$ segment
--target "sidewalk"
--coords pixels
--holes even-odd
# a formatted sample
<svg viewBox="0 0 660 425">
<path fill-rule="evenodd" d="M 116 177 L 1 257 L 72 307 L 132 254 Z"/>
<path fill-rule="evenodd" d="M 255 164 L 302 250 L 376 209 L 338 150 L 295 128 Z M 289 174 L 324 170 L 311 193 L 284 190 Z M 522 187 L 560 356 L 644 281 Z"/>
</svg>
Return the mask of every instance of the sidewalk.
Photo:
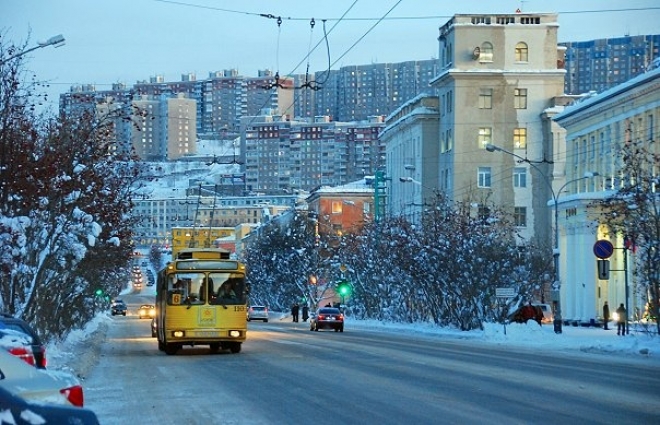
<svg viewBox="0 0 660 425">
<path fill-rule="evenodd" d="M 357 320 L 347 316 L 345 320 L 345 333 L 355 329 L 366 330 L 374 332 L 392 332 L 447 337 L 464 340 L 537 350 L 571 353 L 593 353 L 611 355 L 619 357 L 649 359 L 660 364 L 660 339 L 655 332 L 655 324 L 651 325 L 645 330 L 643 325 L 631 323 L 628 336 L 617 336 L 616 325 L 608 330 L 596 327 L 562 326 L 562 334 L 555 334 L 553 324 L 540 326 L 534 321 L 524 324 L 512 323 L 505 326 L 501 324 L 486 323 L 484 330 L 462 331 L 454 329 L 442 328 L 430 323 L 414 324 L 383 322 L 372 320 Z M 271 312 L 271 317 L 276 321 L 291 321 L 291 314 Z"/>
</svg>

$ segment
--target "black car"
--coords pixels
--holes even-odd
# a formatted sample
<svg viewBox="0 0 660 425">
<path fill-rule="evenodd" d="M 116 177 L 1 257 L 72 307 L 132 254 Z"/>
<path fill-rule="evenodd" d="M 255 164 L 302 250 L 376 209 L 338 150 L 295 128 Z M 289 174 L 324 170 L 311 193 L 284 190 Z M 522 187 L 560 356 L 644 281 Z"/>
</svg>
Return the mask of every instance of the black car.
<svg viewBox="0 0 660 425">
<path fill-rule="evenodd" d="M 310 331 L 317 331 L 320 329 L 333 329 L 337 332 L 344 332 L 344 316 L 338 308 L 324 307 L 317 310 L 317 312 L 310 317 Z"/>
<path fill-rule="evenodd" d="M 45 369 L 47 361 L 46 358 L 46 350 L 35 330 L 25 321 L 21 319 L 12 317 L 12 316 L 4 313 L 0 313 L 0 338 L 6 335 L 4 331 L 6 329 L 23 333 L 29 338 L 30 342 L 33 359 L 24 359 L 29 363 L 40 369 Z"/>
<path fill-rule="evenodd" d="M 127 311 L 127 307 L 123 300 L 115 300 L 112 305 L 111 310 L 111 312 L 112 316 L 117 315 L 121 315 L 126 316 Z"/>
<path fill-rule="evenodd" d="M 36 403 L 29 402 L 1 387 L 0 388 L 0 410 L 3 416 L 2 423 L 11 423 L 19 425 L 40 423 L 49 424 L 68 424 L 91 425 L 98 425 L 99 421 L 96 415 L 93 411 L 79 407 L 52 404 Z"/>
</svg>

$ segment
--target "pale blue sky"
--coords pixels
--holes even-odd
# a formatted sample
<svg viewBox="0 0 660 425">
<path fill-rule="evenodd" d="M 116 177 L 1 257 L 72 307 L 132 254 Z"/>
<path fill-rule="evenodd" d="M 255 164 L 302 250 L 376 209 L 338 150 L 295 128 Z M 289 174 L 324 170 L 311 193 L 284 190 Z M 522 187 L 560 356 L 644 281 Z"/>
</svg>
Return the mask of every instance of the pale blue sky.
<svg viewBox="0 0 660 425">
<path fill-rule="evenodd" d="M 66 45 L 56 49 L 50 47 L 31 52 L 27 68 L 37 73 L 38 79 L 51 81 L 53 97 L 77 84 L 95 84 L 98 90 L 108 89 L 112 83 L 121 82 L 130 85 L 155 75 L 164 75 L 166 81 L 178 81 L 183 73 L 195 73 L 198 79 L 207 78 L 210 71 L 237 68 L 242 75 L 256 75 L 259 69 L 273 69 L 282 75 L 305 72 L 311 36 L 311 46 L 317 44 L 323 37 L 323 18 L 328 32 L 349 8 L 353 7 L 329 35 L 330 60 L 334 69 L 347 65 L 429 59 L 437 56 L 437 29 L 456 13 L 510 13 L 519 8 L 527 12 L 559 12 L 559 41 L 578 41 L 619 36 L 660 33 L 660 4 L 655 0 L 517 0 L 463 0 L 459 1 L 425 0 L 336 0 L 329 1 L 295 0 L 276 2 L 260 0 L 114 0 L 110 1 L 74 0 L 0 0 L 0 28 L 9 41 L 23 42 L 31 31 L 30 46 L 53 35 L 64 34 Z M 323 42 L 309 58 L 310 72 L 326 69 L 328 64 L 326 49 Z M 279 29 L 276 20 L 258 16 L 260 13 L 281 16 L 283 20 Z M 365 36 L 369 29 L 397 3 L 393 11 Z M 315 18 L 316 24 L 312 32 L 309 21 Z"/>
</svg>

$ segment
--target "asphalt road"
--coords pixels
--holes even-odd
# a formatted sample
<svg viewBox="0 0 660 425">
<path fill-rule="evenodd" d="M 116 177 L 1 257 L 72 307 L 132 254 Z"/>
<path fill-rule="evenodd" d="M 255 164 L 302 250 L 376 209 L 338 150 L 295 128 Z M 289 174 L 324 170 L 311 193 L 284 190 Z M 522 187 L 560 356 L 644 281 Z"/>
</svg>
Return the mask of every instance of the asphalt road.
<svg viewBox="0 0 660 425">
<path fill-rule="evenodd" d="M 446 339 L 435 336 L 413 336 L 351 329 L 348 322 L 344 333 L 330 331 L 310 332 L 307 323 L 272 320 L 268 323 L 250 322 L 248 337 L 240 354 L 209 354 L 208 347 L 186 347 L 173 357 L 158 351 L 155 339 L 150 337 L 149 320 L 136 318 L 136 308 L 148 297 L 124 296 L 130 308 L 128 317 L 116 316 L 100 349 L 100 362 L 91 369 L 85 382 L 86 406 L 96 412 L 102 424 L 402 424 L 456 424 L 461 423 L 552 424 L 659 423 L 660 416 L 660 366 L 636 360 L 613 359 L 606 356 L 580 355 L 570 356 L 551 353 L 514 352 L 479 343 Z"/>
</svg>

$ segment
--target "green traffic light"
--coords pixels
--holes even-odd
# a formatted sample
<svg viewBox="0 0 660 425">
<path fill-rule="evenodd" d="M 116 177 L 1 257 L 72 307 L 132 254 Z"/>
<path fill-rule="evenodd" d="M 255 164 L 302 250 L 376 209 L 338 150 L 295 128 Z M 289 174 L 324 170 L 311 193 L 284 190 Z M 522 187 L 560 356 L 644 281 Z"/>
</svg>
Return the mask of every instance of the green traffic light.
<svg viewBox="0 0 660 425">
<path fill-rule="evenodd" d="M 103 290 L 101 289 L 97 289 L 95 292 L 96 296 L 102 296 L 103 294 Z"/>
<path fill-rule="evenodd" d="M 344 281 L 339 284 L 337 289 L 340 295 L 344 296 L 350 294 L 351 290 L 351 288 L 349 284 L 345 281 Z"/>
</svg>

